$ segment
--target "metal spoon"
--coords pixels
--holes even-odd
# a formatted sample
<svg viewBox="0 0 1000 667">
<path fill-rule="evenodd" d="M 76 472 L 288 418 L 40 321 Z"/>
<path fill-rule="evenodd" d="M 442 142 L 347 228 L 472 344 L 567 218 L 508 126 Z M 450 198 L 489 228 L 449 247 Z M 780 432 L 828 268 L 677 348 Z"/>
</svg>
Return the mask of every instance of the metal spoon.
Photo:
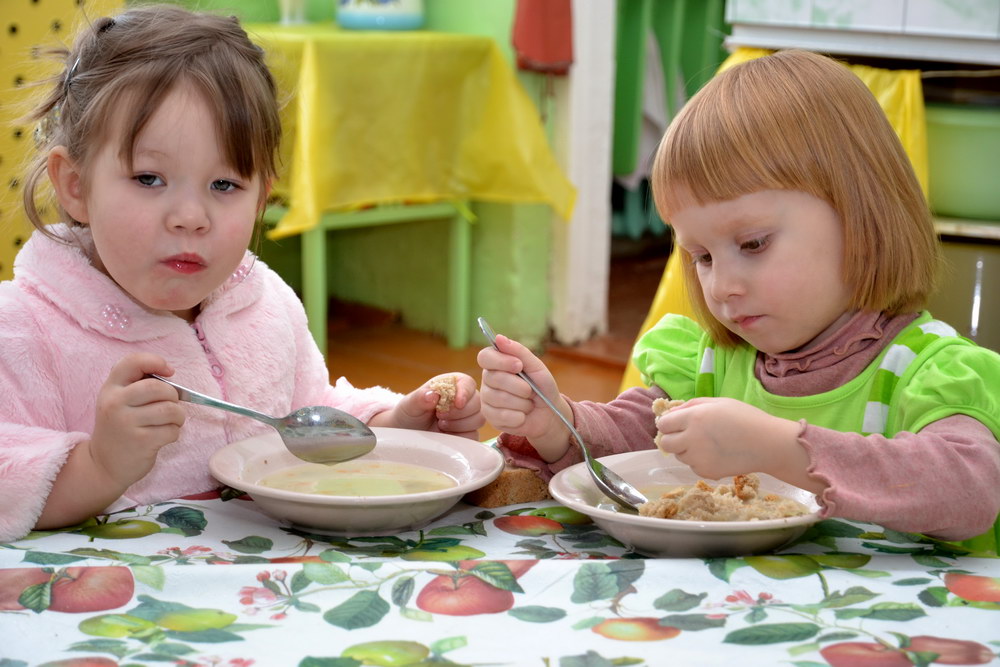
<svg viewBox="0 0 1000 667">
<path fill-rule="evenodd" d="M 304 407 L 284 417 L 277 418 L 193 391 L 155 374 L 149 376 L 170 385 L 178 391 L 179 400 L 221 409 L 258 420 L 275 428 L 288 450 L 297 457 L 308 462 L 329 464 L 350 460 L 366 454 L 375 447 L 376 437 L 370 428 L 352 415 L 337 409 L 325 406 Z"/>
<path fill-rule="evenodd" d="M 647 498 L 634 487 L 593 457 L 583 439 L 569 421 L 530 378 L 524 371 L 517 373 L 556 415 L 562 421 L 578 444 L 584 456 L 587 469 L 599 490 L 627 510 L 638 511 L 638 506 L 647 502 Z M 496 342 L 496 335 L 490 326 L 484 318 L 478 317 L 478 325 L 492 346 L 499 351 Z"/>
</svg>

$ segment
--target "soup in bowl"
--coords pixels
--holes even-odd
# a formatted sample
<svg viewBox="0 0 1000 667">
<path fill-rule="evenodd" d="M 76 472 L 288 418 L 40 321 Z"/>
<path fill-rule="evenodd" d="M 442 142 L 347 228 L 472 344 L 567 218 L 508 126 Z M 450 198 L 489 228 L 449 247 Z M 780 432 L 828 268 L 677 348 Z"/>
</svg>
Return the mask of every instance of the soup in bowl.
<svg viewBox="0 0 1000 667">
<path fill-rule="evenodd" d="M 355 536 L 388 534 L 421 528 L 454 506 L 466 493 L 481 488 L 495 479 L 503 468 L 503 458 L 496 448 L 480 442 L 447 434 L 391 428 L 373 428 L 377 438 L 375 450 L 357 459 L 328 466 L 303 462 L 288 451 L 274 432 L 230 444 L 216 452 L 210 460 L 210 472 L 222 483 L 247 493 L 263 513 L 281 522 L 314 532 Z"/>
</svg>

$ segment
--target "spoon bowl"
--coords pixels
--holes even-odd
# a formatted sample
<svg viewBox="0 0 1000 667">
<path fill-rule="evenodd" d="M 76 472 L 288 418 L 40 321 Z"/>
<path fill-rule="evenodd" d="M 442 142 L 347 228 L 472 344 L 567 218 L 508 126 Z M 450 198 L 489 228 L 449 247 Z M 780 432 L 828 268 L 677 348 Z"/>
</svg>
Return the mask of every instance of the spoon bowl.
<svg viewBox="0 0 1000 667">
<path fill-rule="evenodd" d="M 368 426 L 355 417 L 343 411 L 327 406 L 304 407 L 284 417 L 274 417 L 202 394 L 177 384 L 158 375 L 148 375 L 175 388 L 181 401 L 217 408 L 261 421 L 273 427 L 278 433 L 287 449 L 296 457 L 312 463 L 330 464 L 350 460 L 368 453 L 376 446 L 376 436 Z"/>
<path fill-rule="evenodd" d="M 587 446 L 575 428 L 525 372 L 521 371 L 517 373 L 555 414 L 567 428 L 579 446 L 584 456 L 586 468 L 598 489 L 625 509 L 634 512 L 638 512 L 638 506 L 647 502 L 647 498 L 638 490 L 591 455 Z M 485 319 L 479 316 L 478 325 L 492 346 L 499 351 L 496 342 L 496 335 Z"/>
</svg>

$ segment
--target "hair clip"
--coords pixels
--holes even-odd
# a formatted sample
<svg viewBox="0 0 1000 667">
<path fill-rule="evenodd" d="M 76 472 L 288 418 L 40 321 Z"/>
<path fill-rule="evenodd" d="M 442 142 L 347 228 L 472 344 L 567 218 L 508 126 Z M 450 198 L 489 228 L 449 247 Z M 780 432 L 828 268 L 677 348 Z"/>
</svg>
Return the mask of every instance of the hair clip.
<svg viewBox="0 0 1000 667">
<path fill-rule="evenodd" d="M 68 71 L 64 81 L 64 94 L 68 96 L 72 81 L 76 74 L 80 64 L 82 56 L 78 56 L 71 67 Z M 100 35 L 106 32 L 116 25 L 116 19 L 109 17 L 107 17 L 105 21 L 97 30 L 97 34 Z"/>
<path fill-rule="evenodd" d="M 77 71 L 82 57 L 78 56 L 73 64 L 67 72 L 64 82 L 64 95 L 68 97 L 70 89 L 70 85 Z"/>
</svg>

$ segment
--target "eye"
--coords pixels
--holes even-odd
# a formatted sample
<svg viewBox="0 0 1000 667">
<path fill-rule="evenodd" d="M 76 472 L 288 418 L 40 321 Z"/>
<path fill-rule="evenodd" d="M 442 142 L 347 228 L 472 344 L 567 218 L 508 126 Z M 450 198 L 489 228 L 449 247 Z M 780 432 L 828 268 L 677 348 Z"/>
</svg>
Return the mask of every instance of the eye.
<svg viewBox="0 0 1000 667">
<path fill-rule="evenodd" d="M 697 265 L 711 265 L 712 259 L 710 253 L 691 253 L 691 258 L 692 264 Z"/>
<path fill-rule="evenodd" d="M 133 178 L 141 185 L 147 187 L 152 187 L 158 185 L 162 185 L 163 181 L 156 175 L 146 173 L 148 174 L 138 174 Z"/>
<path fill-rule="evenodd" d="M 221 192 L 230 192 L 240 188 L 236 183 L 226 179 L 218 179 L 213 181 L 211 185 L 212 189 Z"/>
<path fill-rule="evenodd" d="M 763 251 L 769 244 L 769 237 L 763 237 L 743 242 L 740 246 L 741 250 L 752 253 L 757 253 Z"/>
</svg>

